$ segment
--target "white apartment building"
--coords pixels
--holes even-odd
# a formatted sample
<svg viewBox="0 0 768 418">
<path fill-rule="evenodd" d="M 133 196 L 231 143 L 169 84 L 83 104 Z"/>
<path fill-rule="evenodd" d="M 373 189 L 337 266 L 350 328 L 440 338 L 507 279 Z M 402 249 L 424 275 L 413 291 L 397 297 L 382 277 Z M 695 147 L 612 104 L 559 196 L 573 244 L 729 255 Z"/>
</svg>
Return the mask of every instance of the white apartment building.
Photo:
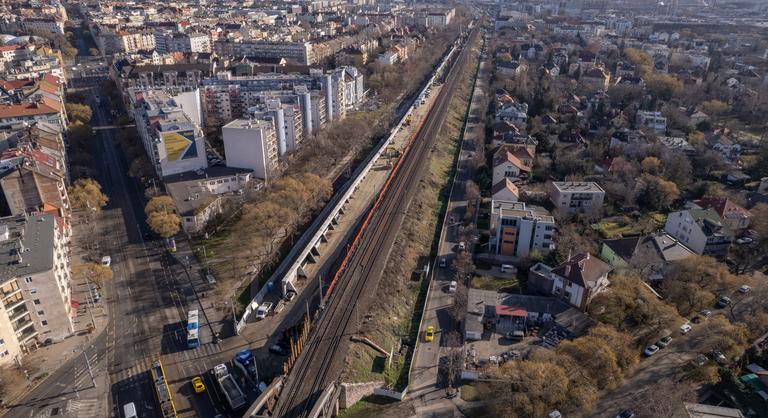
<svg viewBox="0 0 768 418">
<path fill-rule="evenodd" d="M 282 58 L 300 65 L 306 65 L 315 64 L 312 52 L 312 45 L 308 42 L 297 42 L 258 40 L 237 41 L 227 40 L 221 40 L 214 43 L 214 52 L 221 56 L 265 58 L 269 59 L 278 58 Z"/>
<path fill-rule="evenodd" d="M 174 97 L 162 90 L 138 90 L 130 89 L 130 97 L 133 107 L 132 113 L 147 153 L 157 173 L 161 177 L 207 168 L 207 161 L 204 136 L 201 129 L 202 115 L 198 90 L 180 93 Z"/>
<path fill-rule="evenodd" d="M 2 303 L 0 310 L 0 365 L 8 365 L 17 360 L 34 346 L 47 341 L 54 342 L 60 341 L 74 332 L 72 306 L 75 302 L 71 298 L 69 251 L 67 245 L 69 238 L 60 218 L 47 214 L 32 216 L 19 216 L 0 218 L 0 266 L 0 296 Z"/>
<path fill-rule="evenodd" d="M 544 208 L 532 206 L 528 207 L 522 202 L 495 201 L 491 203 L 490 236 L 491 251 L 500 256 L 524 257 L 528 255 L 531 250 L 546 251 L 554 249 L 555 220 Z"/>
<path fill-rule="evenodd" d="M 328 118 L 332 120 L 337 119 L 343 119 L 347 111 L 354 109 L 364 98 L 365 94 L 364 85 L 364 77 L 356 68 L 351 67 L 341 67 L 334 70 L 330 77 L 326 77 L 326 91 L 331 93 L 326 96 L 331 102 L 330 104 L 326 103 Z"/>
<path fill-rule="evenodd" d="M 636 116 L 636 120 L 638 127 L 643 126 L 662 134 L 666 132 L 667 128 L 667 119 L 663 116 L 661 112 L 657 111 L 638 111 Z"/>
<path fill-rule="evenodd" d="M 264 180 L 270 179 L 276 171 L 278 166 L 278 149 L 274 126 L 270 121 L 246 119 L 236 119 L 226 125 L 222 128 L 222 133 L 225 151 L 225 156 L 227 167 L 253 170 L 254 176 Z"/>
<path fill-rule="evenodd" d="M 248 111 L 253 119 L 266 120 L 271 120 L 275 131 L 279 157 L 284 157 L 286 153 L 296 151 L 303 141 L 303 127 L 302 116 L 299 104 L 284 104 L 277 98 L 266 99 L 266 101 L 263 105 L 252 107 Z"/>
<path fill-rule="evenodd" d="M 158 53 L 162 54 L 170 52 L 179 52 L 190 53 L 194 52 L 203 53 L 207 53 L 212 52 L 210 37 L 202 33 L 177 33 L 156 31 L 154 34 L 155 42 L 155 49 Z"/>
<path fill-rule="evenodd" d="M 154 33 L 150 31 L 129 32 L 121 31 L 118 35 L 120 46 L 123 52 L 134 53 L 132 52 L 155 50 L 155 40 Z"/>
<path fill-rule="evenodd" d="M 599 213 L 602 209 L 605 195 L 605 191 L 595 182 L 552 182 L 549 186 L 549 195 L 550 199 L 556 208 L 567 213 L 587 213 L 592 214 Z"/>
</svg>

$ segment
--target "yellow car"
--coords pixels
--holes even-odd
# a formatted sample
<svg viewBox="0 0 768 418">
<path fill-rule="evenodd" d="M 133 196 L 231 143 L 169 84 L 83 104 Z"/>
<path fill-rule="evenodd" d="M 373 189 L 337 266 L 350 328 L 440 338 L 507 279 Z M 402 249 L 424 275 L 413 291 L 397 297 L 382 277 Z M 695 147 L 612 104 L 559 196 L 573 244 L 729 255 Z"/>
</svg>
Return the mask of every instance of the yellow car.
<svg viewBox="0 0 768 418">
<path fill-rule="evenodd" d="M 201 393 L 205 392 L 206 388 L 204 384 L 203 379 L 199 376 L 193 378 L 191 382 L 194 389 L 196 393 Z"/>
<path fill-rule="evenodd" d="M 426 329 L 424 338 L 426 342 L 429 342 L 433 341 L 435 332 L 435 328 L 432 326 L 428 326 Z"/>
</svg>

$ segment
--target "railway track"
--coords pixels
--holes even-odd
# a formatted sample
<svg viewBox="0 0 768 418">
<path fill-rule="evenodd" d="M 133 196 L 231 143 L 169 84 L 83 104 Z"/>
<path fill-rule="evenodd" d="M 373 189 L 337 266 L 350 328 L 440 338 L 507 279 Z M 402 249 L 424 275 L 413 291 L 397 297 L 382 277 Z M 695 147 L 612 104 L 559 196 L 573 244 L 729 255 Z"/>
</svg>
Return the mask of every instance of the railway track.
<svg viewBox="0 0 768 418">
<path fill-rule="evenodd" d="M 320 393 L 339 376 L 349 342 L 348 336 L 355 331 L 358 303 L 365 291 L 376 288 L 398 230 L 406 210 L 412 194 L 417 186 L 433 141 L 444 121 L 456 86 L 461 80 L 461 70 L 466 62 L 476 30 L 469 35 L 469 39 L 459 53 L 448 73 L 446 80 L 427 117 L 409 143 L 363 223 L 356 238 L 356 245 L 331 286 L 335 288 L 325 310 L 316 321 L 312 335 L 289 375 L 273 413 L 274 417 L 306 417 Z"/>
</svg>

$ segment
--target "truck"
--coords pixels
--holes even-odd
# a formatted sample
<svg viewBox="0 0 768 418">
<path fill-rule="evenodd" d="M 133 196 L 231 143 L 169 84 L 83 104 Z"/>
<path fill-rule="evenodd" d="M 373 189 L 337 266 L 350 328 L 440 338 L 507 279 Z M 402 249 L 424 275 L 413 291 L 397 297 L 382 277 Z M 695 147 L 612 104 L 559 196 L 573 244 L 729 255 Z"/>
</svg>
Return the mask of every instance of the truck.
<svg viewBox="0 0 768 418">
<path fill-rule="evenodd" d="M 236 354 L 233 360 L 233 364 L 242 371 L 246 378 L 252 382 L 257 387 L 259 383 L 259 377 L 255 357 L 249 349 L 244 349 Z"/>
<path fill-rule="evenodd" d="M 232 375 L 230 374 L 226 364 L 218 364 L 211 371 L 212 375 L 218 386 L 218 389 L 227 401 L 229 407 L 233 412 L 244 408 L 247 404 L 247 400 L 243 392 Z"/>
</svg>

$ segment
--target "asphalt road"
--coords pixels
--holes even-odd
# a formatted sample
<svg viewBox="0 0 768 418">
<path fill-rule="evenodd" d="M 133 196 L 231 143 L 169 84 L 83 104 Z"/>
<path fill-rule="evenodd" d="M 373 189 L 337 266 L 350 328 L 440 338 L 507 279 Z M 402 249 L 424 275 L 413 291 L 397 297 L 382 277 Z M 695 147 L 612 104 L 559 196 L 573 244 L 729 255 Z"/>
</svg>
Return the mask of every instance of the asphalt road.
<svg viewBox="0 0 768 418">
<path fill-rule="evenodd" d="M 437 330 L 436 336 L 432 342 L 423 341 L 424 328 L 419 334 L 421 338 L 414 356 L 414 365 L 409 397 L 420 397 L 430 402 L 441 399 L 445 394 L 438 372 L 440 357 L 446 354 L 447 347 L 443 336 L 455 328 L 450 312 L 455 297 L 447 291 L 448 284 L 454 279 L 454 271 L 450 265 L 459 252 L 458 247 L 468 203 L 464 195 L 466 181 L 474 178 L 475 173 L 470 162 L 475 149 L 475 141 L 484 141 L 484 125 L 467 125 L 464 138 L 460 145 L 457 170 L 447 208 L 446 222 L 443 228 L 437 259 L 446 259 L 446 268 L 438 267 L 426 302 L 423 327 L 432 326 Z M 481 118 L 486 110 L 480 108 L 480 99 L 487 89 L 487 68 L 487 64 L 484 60 L 481 64 L 480 71 L 470 110 L 470 118 Z"/>
</svg>

